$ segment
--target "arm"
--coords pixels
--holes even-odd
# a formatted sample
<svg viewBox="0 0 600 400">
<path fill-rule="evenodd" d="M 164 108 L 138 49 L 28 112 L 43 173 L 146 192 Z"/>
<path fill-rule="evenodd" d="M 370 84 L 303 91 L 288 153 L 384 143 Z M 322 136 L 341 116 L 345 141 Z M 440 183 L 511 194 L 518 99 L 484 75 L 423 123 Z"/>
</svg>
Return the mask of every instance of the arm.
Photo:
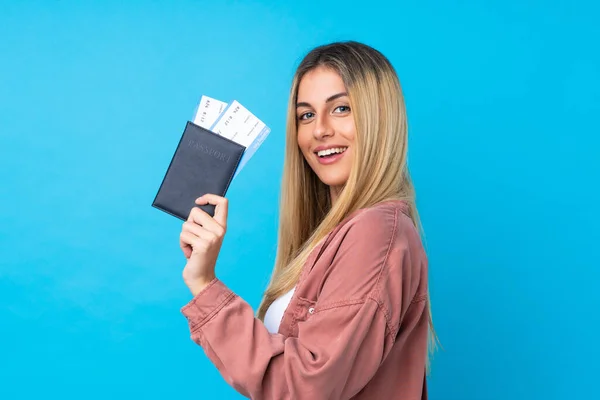
<svg viewBox="0 0 600 400">
<path fill-rule="evenodd" d="M 397 215 L 390 213 L 363 218 L 350 228 L 339 248 L 321 292 L 314 313 L 298 325 L 298 338 L 269 333 L 248 304 L 232 292 L 220 281 L 215 279 L 187 305 L 182 310 L 189 322 L 192 339 L 201 346 L 229 384 L 241 393 L 255 399 L 285 398 L 306 399 L 335 399 L 350 398 L 363 388 L 372 377 L 392 346 L 397 328 L 390 321 L 390 313 L 381 306 L 388 302 L 386 285 L 380 281 L 393 246 L 394 263 L 409 263 L 408 247 L 396 231 Z"/>
</svg>

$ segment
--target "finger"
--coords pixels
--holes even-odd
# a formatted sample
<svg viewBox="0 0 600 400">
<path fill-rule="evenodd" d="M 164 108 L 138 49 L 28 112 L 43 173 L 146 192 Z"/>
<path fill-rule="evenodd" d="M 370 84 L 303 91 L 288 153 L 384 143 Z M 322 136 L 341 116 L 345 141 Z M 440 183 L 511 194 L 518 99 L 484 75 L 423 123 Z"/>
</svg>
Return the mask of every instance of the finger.
<svg viewBox="0 0 600 400">
<path fill-rule="evenodd" d="M 225 198 L 217 195 L 211 194 L 205 194 L 196 200 L 196 203 L 200 205 L 209 204 L 215 205 L 215 214 L 214 219 L 224 228 L 226 228 L 228 212 L 228 200 Z"/>
<path fill-rule="evenodd" d="M 191 211 L 187 222 L 192 222 L 219 236 L 223 236 L 225 232 L 225 228 L 221 225 L 207 213 L 203 210 L 195 206 Z"/>
<path fill-rule="evenodd" d="M 186 232 L 182 231 L 180 235 L 180 247 L 182 250 L 186 259 L 190 259 L 193 249 L 191 243 L 194 239 L 195 238 L 191 237 L 189 232 Z"/>
<path fill-rule="evenodd" d="M 207 229 L 199 225 L 192 221 L 186 221 L 183 225 L 182 230 L 190 233 L 209 242 L 216 242 L 219 238 L 218 234 Z M 217 226 L 216 222 L 213 223 Z"/>
<path fill-rule="evenodd" d="M 209 248 L 209 244 L 207 240 L 192 233 L 188 231 L 183 231 L 180 235 L 181 239 L 184 243 L 189 244 L 192 249 L 197 251 L 200 250 L 206 250 Z"/>
</svg>

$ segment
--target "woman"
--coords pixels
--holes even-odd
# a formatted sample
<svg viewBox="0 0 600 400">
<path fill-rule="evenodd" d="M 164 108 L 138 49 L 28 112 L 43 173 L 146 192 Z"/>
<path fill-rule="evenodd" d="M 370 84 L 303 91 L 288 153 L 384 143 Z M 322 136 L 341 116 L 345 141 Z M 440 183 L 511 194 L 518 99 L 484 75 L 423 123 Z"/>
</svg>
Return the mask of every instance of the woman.
<svg viewBox="0 0 600 400">
<path fill-rule="evenodd" d="M 199 198 L 196 203 L 216 205 L 214 219 L 195 206 L 183 226 L 179 241 L 187 261 L 182 275 L 194 298 L 181 310 L 189 322 L 192 339 L 201 346 L 229 384 L 245 396 L 256 399 L 427 399 L 426 372 L 429 339 L 432 332 L 429 309 L 427 259 L 420 238 L 413 189 L 406 164 L 407 150 L 407 124 L 401 88 L 394 69 L 386 58 L 373 48 L 354 42 L 342 42 L 315 48 L 303 59 L 293 79 L 288 112 L 286 155 L 283 175 L 278 250 L 274 271 L 256 318 L 250 306 L 215 277 L 214 267 L 227 226 L 227 199 L 209 194 Z"/>
</svg>

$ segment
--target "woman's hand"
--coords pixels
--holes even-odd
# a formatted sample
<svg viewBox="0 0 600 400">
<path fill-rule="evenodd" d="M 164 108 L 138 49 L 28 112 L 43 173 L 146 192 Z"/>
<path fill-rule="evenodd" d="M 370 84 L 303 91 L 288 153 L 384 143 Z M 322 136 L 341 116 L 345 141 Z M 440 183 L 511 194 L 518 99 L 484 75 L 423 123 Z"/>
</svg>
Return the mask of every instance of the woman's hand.
<svg viewBox="0 0 600 400">
<path fill-rule="evenodd" d="M 183 278 L 194 297 L 215 278 L 215 265 L 226 231 L 228 207 L 227 199 L 216 195 L 207 194 L 194 201 L 199 205 L 211 204 L 216 206 L 214 218 L 198 207 L 192 209 L 186 222 L 184 222 L 180 236 L 180 246 L 188 262 L 183 271 Z"/>
</svg>

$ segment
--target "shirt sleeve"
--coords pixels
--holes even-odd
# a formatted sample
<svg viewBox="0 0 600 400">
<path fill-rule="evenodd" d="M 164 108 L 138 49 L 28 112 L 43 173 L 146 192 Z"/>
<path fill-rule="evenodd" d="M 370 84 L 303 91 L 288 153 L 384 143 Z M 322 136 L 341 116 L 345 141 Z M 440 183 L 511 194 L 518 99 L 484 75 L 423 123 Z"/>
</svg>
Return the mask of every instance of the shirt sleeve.
<svg viewBox="0 0 600 400">
<path fill-rule="evenodd" d="M 398 216 L 392 212 L 361 219 L 348 230 L 329 269 L 316 305 L 310 311 L 306 319 L 298 323 L 298 337 L 288 337 L 278 334 L 270 334 L 262 322 L 255 317 L 251 306 L 216 279 L 181 310 L 189 322 L 192 340 L 199 344 L 227 382 L 243 395 L 253 399 L 347 399 L 359 392 L 373 376 L 389 352 L 394 340 L 396 329 L 390 322 L 390 312 L 384 306 L 390 304 L 390 296 L 395 299 L 404 297 L 397 293 L 388 296 L 389 286 L 380 282 L 392 252 L 398 264 L 408 262 L 408 248 L 396 226 Z"/>
</svg>

